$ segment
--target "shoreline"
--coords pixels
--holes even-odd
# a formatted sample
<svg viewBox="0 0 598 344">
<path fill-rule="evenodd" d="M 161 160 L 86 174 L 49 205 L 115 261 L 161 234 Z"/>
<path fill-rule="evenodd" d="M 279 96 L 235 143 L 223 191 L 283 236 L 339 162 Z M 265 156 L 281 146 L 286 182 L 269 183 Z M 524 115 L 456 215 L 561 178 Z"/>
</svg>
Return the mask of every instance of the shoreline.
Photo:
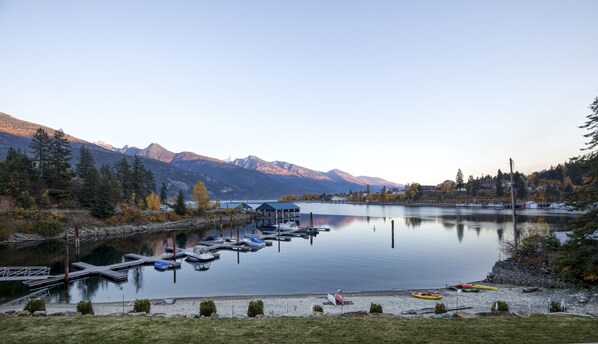
<svg viewBox="0 0 598 344">
<path fill-rule="evenodd" d="M 511 312 L 538 313 L 547 313 L 550 301 L 564 302 L 569 313 L 582 315 L 591 314 L 598 314 L 598 288 L 584 289 L 579 288 L 557 289 L 544 288 L 532 293 L 522 293 L 523 286 L 492 284 L 498 287 L 499 291 L 489 291 L 483 290 L 478 293 L 459 293 L 443 289 L 408 289 L 343 293 L 344 300 L 353 302 L 351 305 L 339 306 L 325 305 L 326 294 L 259 295 L 235 295 L 208 297 L 189 297 L 152 299 L 149 316 L 182 317 L 193 317 L 198 315 L 201 301 L 211 300 L 215 303 L 220 317 L 235 318 L 245 318 L 250 300 L 261 299 L 264 303 L 264 312 L 266 316 L 287 316 L 304 317 L 313 315 L 312 309 L 313 305 L 322 305 L 325 315 L 338 315 L 349 312 L 368 312 L 371 303 L 379 304 L 383 307 L 384 313 L 398 315 L 405 311 L 435 306 L 437 302 L 444 303 L 447 308 L 464 306 L 472 307 L 463 311 L 467 313 L 489 312 L 493 301 L 506 301 Z M 95 315 L 127 315 L 133 310 L 133 300 L 124 301 L 93 303 Z M 46 303 L 46 314 L 76 312 L 76 303 Z M 410 291 L 420 291 L 440 293 L 444 296 L 442 300 L 424 300 L 413 297 Z M 0 306 L 0 313 L 23 310 L 24 304 Z"/>
</svg>

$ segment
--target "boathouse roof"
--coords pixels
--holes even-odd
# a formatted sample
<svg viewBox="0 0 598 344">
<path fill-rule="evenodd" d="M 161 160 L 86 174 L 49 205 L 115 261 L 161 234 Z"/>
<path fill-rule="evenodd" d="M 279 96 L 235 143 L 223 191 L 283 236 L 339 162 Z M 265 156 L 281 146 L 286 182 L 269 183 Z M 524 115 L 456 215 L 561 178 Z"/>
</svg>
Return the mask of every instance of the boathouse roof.
<svg viewBox="0 0 598 344">
<path fill-rule="evenodd" d="M 226 203 L 221 203 L 219 207 L 221 209 L 235 209 L 240 207 L 244 210 L 250 210 L 253 208 L 244 202 L 228 202 Z"/>
<path fill-rule="evenodd" d="M 300 207 L 292 203 L 288 202 L 266 202 L 255 209 L 258 210 L 296 210 L 300 209 Z"/>
</svg>

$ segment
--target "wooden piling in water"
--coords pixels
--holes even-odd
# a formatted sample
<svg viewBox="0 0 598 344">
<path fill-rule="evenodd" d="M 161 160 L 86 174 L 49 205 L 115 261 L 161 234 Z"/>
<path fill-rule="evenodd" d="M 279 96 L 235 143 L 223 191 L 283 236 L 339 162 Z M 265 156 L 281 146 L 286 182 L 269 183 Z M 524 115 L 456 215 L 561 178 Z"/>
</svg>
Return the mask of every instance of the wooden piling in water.
<svg viewBox="0 0 598 344">
<path fill-rule="evenodd" d="M 391 246 L 394 250 L 395 244 L 395 237 L 394 232 L 395 234 L 394 220 L 391 220 L 391 226 L 392 238 L 392 242 Z"/>
<path fill-rule="evenodd" d="M 309 228 L 312 229 L 313 229 L 313 214 L 314 213 L 310 212 L 310 224 Z"/>
</svg>

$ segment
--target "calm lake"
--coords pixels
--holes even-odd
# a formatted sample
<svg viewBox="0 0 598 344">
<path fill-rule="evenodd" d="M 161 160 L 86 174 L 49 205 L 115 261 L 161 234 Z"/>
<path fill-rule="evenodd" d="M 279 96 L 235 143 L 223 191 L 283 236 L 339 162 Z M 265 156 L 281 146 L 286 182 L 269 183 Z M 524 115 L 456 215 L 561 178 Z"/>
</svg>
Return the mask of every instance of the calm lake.
<svg viewBox="0 0 598 344">
<path fill-rule="evenodd" d="M 448 283 L 482 280 L 497 260 L 501 259 L 500 242 L 513 238 L 511 218 L 509 210 L 493 210 L 450 208 L 304 203 L 297 203 L 301 208 L 303 226 L 309 225 L 309 213 L 313 212 L 315 225 L 332 229 L 311 238 L 294 238 L 289 242 L 273 242 L 272 246 L 253 252 L 240 253 L 229 251 L 220 251 L 220 258 L 202 269 L 183 261 L 181 270 L 161 272 L 150 266 L 128 270 L 128 282 L 119 285 L 96 277 L 50 288 L 51 302 L 76 302 L 89 299 L 93 302 L 121 301 L 125 299 L 239 295 L 326 293 L 341 289 L 346 292 L 441 287 Z M 109 239 L 81 244 L 80 260 L 95 265 L 105 265 L 122 262 L 126 253 L 157 255 L 164 253 L 167 246 L 171 246 L 174 233 L 178 247 L 192 248 L 206 235 L 219 235 L 220 231 L 215 228 L 140 235 L 134 237 Z M 43 265 L 52 267 L 52 274 L 63 273 L 65 245 L 57 241 L 27 246 L 0 246 L 0 266 L 22 266 Z M 554 230 L 561 229 L 574 219 L 574 214 L 526 210 L 518 214 L 519 229 L 539 224 Z M 0 282 L 0 304 L 26 295 L 29 291 L 18 282 Z M 224 230 L 221 236 L 232 237 L 253 231 L 253 224 Z M 76 262 L 75 248 L 71 245 L 69 261 Z M 393 247 L 391 225 L 393 219 L 395 226 Z"/>
</svg>

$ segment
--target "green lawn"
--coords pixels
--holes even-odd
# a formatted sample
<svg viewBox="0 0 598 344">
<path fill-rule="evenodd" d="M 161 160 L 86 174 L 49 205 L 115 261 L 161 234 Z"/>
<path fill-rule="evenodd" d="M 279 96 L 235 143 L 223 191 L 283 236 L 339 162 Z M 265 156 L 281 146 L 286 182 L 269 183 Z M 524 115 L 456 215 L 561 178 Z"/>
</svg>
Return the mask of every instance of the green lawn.
<svg viewBox="0 0 598 344">
<path fill-rule="evenodd" d="M 580 342 L 598 342 L 598 319 L 566 316 L 538 316 L 525 319 L 514 317 L 503 318 L 491 317 L 472 319 L 442 319 L 406 318 L 391 316 L 352 318 L 329 316 L 313 318 L 226 319 L 176 319 L 170 318 L 94 316 L 62 317 L 22 317 L 0 316 L 0 342 L 5 343 L 86 343 L 104 342 L 117 343 L 184 343 L 193 342 L 216 343 L 254 343 L 359 342 L 369 343 L 386 342 L 407 342 L 446 343 L 450 341 L 461 343 L 553 343 Z"/>
</svg>

